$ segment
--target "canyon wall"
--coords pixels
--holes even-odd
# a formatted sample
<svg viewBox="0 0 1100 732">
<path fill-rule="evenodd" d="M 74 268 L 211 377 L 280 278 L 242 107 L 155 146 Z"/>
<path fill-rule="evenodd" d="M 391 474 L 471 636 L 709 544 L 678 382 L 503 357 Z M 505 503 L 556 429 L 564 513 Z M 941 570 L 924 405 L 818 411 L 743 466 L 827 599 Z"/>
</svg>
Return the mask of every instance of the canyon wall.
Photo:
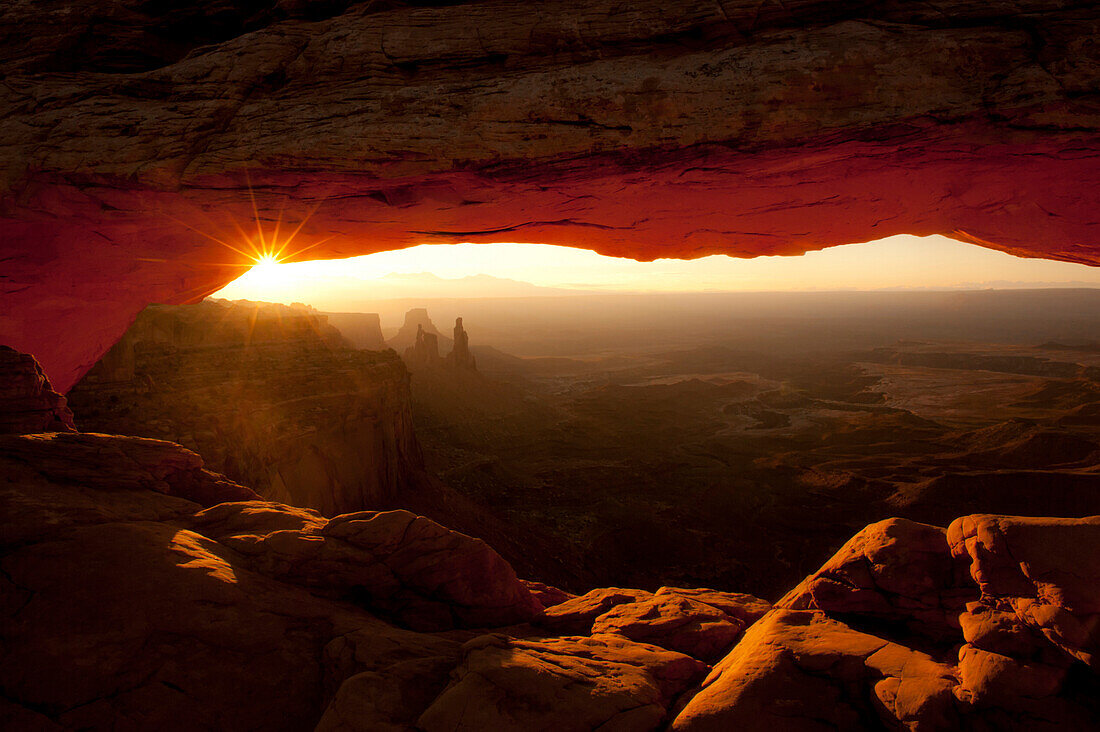
<svg viewBox="0 0 1100 732">
<path fill-rule="evenodd" d="M 339 330 L 342 335 L 356 348 L 367 350 L 383 350 L 387 347 L 382 333 L 379 313 L 325 313 L 328 322 Z"/>
<path fill-rule="evenodd" d="M 252 248 L 278 248 L 297 230 L 283 254 L 292 258 L 347 256 L 435 241 L 521 241 L 572 245 L 628 257 L 787 254 L 901 233 L 944 234 L 1017 254 L 1097 264 L 1100 243 L 1094 205 L 1100 185 L 1097 90 L 1100 86 L 1099 16 L 1094 2 L 1037 0 L 922 4 L 830 0 L 613 3 L 555 0 L 532 7 L 500 0 L 458 3 L 255 3 L 250 14 L 208 1 L 160 8 L 82 0 L 41 4 L 9 3 L 1 10 L 0 101 L 0 257 L 3 261 L 1 341 L 35 354 L 62 393 L 108 349 L 147 302 L 194 302 L 244 272 Z"/>
<path fill-rule="evenodd" d="M 117 346 L 69 393 L 83 431 L 119 433 L 171 440 L 202 454 L 211 468 L 253 488 L 266 498 L 318 510 L 327 515 L 394 505 L 424 477 L 420 450 L 413 431 L 408 372 L 396 354 L 352 350 L 323 316 L 307 309 L 272 305 L 207 302 L 191 306 L 154 306 L 144 310 Z"/>
</svg>

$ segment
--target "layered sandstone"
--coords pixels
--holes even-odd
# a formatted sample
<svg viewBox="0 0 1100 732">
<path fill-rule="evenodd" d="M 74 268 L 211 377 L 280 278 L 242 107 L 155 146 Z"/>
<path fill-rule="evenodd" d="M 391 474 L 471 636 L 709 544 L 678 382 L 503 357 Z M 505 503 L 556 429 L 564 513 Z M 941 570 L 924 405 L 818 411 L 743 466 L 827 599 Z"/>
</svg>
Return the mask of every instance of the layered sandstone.
<svg viewBox="0 0 1100 732">
<path fill-rule="evenodd" d="M 191 306 L 156 306 L 143 312 L 110 354 L 130 353 L 131 369 L 119 373 L 113 357 L 100 362 L 71 393 L 71 400 L 83 417 L 83 429 L 116 432 L 174 441 L 203 454 L 209 467 L 253 488 L 266 498 L 316 509 L 328 515 L 400 505 L 398 500 L 423 478 L 422 462 L 412 425 L 408 373 L 395 353 L 352 350 L 324 316 L 307 309 L 272 305 L 207 302 Z"/>
<path fill-rule="evenodd" d="M 437 339 L 437 352 L 439 347 L 446 349 L 451 347 L 451 343 L 438 329 L 432 321 L 426 308 L 412 308 L 406 312 L 403 323 L 396 334 L 387 341 L 387 345 L 399 353 L 403 353 L 409 348 L 414 347 L 421 338 L 420 333 L 422 332 Z"/>
<path fill-rule="evenodd" d="M 219 288 L 252 264 L 244 253 L 306 221 L 285 254 L 301 257 L 347 256 L 432 241 L 520 241 L 567 244 L 630 257 L 787 254 L 901 233 L 945 234 L 1018 254 L 1098 264 L 1094 199 L 1098 189 L 1096 89 L 1100 87 L 1096 7 L 1087 2 L 865 3 L 819 0 L 766 4 L 737 0 L 712 3 L 555 0 L 532 7 L 503 0 L 450 3 L 258 3 L 251 14 L 208 0 L 181 8 L 79 0 L 52 4 L 7 3 L 0 13 L 2 40 L 0 226 L 6 282 L 0 340 L 36 354 L 63 393 L 100 357 L 147 302 L 187 303 Z M 61 329 L 77 334 L 61 344 Z"/>
<path fill-rule="evenodd" d="M 469 342 L 469 336 L 463 325 L 463 320 L 460 316 L 456 321 L 453 332 L 453 344 L 451 352 L 447 356 L 445 362 L 447 366 L 453 369 L 468 370 L 476 370 L 476 359 L 470 351 Z"/>
<path fill-rule="evenodd" d="M 442 363 L 439 352 L 438 335 L 425 331 L 424 326 L 418 323 L 414 344 L 404 351 L 403 356 L 406 365 L 413 371 L 426 371 L 438 369 Z"/>
<path fill-rule="evenodd" d="M 37 361 L 32 357 L 0 344 L 0 400 L 5 406 L 0 412 L 0 434 L 27 434 L 60 431 L 74 432 L 73 417 L 65 398 L 54 391 Z"/>
<path fill-rule="evenodd" d="M 379 313 L 324 313 L 328 323 L 337 329 L 354 347 L 365 350 L 384 350 L 387 346 L 383 337 Z"/>
</svg>

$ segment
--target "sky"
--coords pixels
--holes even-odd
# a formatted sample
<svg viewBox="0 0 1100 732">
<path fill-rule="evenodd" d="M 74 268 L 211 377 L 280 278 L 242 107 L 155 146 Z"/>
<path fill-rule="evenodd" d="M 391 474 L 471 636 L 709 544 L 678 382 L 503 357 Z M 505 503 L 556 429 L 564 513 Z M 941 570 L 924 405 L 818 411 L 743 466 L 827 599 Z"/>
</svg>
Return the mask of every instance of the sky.
<svg viewBox="0 0 1100 732">
<path fill-rule="evenodd" d="M 325 310 L 353 309 L 355 302 L 367 299 L 510 296 L 529 294 L 561 294 L 558 290 L 648 292 L 971 289 L 1049 287 L 1100 287 L 1100 268 L 1048 260 L 1025 259 L 940 236 L 919 237 L 902 235 L 872 242 L 834 247 L 793 257 L 770 256 L 748 259 L 714 256 L 693 260 L 664 259 L 646 263 L 599 255 L 587 250 L 530 243 L 428 245 L 346 259 L 258 265 L 213 296 L 222 298 L 306 303 Z M 483 277 L 463 280 L 480 274 L 519 282 L 498 283 Z M 542 293 L 522 283 L 555 290 Z"/>
</svg>

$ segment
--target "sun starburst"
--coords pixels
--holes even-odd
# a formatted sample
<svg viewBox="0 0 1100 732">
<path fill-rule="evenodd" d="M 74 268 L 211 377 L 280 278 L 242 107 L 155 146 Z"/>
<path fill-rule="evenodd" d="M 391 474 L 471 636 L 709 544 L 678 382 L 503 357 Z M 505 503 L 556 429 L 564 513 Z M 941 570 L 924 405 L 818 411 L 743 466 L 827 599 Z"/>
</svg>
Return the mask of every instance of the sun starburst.
<svg viewBox="0 0 1100 732">
<path fill-rule="evenodd" d="M 248 195 L 251 206 L 251 222 L 230 216 L 226 226 L 217 224 L 207 212 L 196 211 L 189 222 L 165 212 L 166 218 L 188 229 L 202 238 L 216 243 L 233 254 L 227 260 L 195 263 L 214 267 L 241 268 L 269 279 L 282 271 L 280 265 L 294 260 L 309 251 L 328 242 L 334 237 L 327 237 L 302 245 L 294 246 L 302 229 L 325 200 L 321 198 L 294 223 L 284 222 L 285 208 L 281 206 L 273 222 L 263 216 L 250 177 L 246 174 Z M 197 225 L 197 219 L 203 219 L 206 223 Z"/>
</svg>

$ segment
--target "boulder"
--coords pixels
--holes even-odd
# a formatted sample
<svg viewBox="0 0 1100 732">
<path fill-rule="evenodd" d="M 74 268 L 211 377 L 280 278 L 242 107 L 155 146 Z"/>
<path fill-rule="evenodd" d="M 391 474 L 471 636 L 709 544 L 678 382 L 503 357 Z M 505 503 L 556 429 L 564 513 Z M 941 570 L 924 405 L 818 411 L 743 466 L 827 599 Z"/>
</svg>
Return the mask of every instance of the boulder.
<svg viewBox="0 0 1100 732">
<path fill-rule="evenodd" d="M 941 528 L 898 518 L 892 518 L 869 525 L 854 536 L 820 569 L 789 592 L 775 604 L 777 608 L 796 610 L 819 610 L 842 616 L 856 616 L 901 624 L 910 630 L 941 639 L 951 639 L 958 635 L 958 616 L 968 600 L 976 599 L 977 594 L 958 564 L 952 561 L 945 531 Z"/>
<path fill-rule="evenodd" d="M 661 587 L 656 592 L 656 596 L 675 595 L 689 598 L 714 607 L 739 620 L 747 627 L 768 613 L 772 608 L 772 603 L 750 594 L 720 591 L 703 588 L 691 588 Z"/>
<path fill-rule="evenodd" d="M 156 472 L 144 458 L 167 453 L 176 472 L 194 469 L 192 454 L 168 443 L 102 435 L 57 435 L 0 437 L 20 450 L 0 451 L 0 643 L 0 720 L 10 729 L 309 729 L 328 708 L 323 729 L 337 728 L 350 718 L 362 729 L 385 729 L 384 723 L 413 722 L 444 687 L 462 652 L 459 641 L 398 629 L 337 598 L 349 594 L 347 585 L 324 586 L 327 578 L 337 583 L 356 570 L 391 562 L 390 584 L 371 587 L 374 592 L 389 590 L 398 613 L 418 613 L 417 601 L 440 611 L 449 601 L 469 603 L 454 610 L 454 617 L 490 621 L 493 613 L 507 613 L 512 591 L 529 613 L 542 609 L 503 562 L 482 543 L 408 514 L 357 515 L 331 522 L 312 511 L 261 501 L 226 503 L 209 508 L 168 493 L 179 480 L 172 470 Z M 324 546 L 334 566 L 315 561 L 306 588 L 268 575 L 276 566 L 230 548 L 262 545 L 270 539 L 273 546 Z M 368 678 L 382 685 L 369 692 L 374 718 L 356 701 Z M 79 464 L 81 449 L 95 462 Z"/>
<path fill-rule="evenodd" d="M 615 636 L 569 637 L 540 641 L 524 641 L 488 634 L 465 643 L 463 660 L 452 674 L 451 683 L 420 717 L 416 725 L 425 732 L 533 731 L 584 732 L 598 729 L 642 732 L 655 729 L 661 722 L 672 699 L 700 677 L 706 667 L 690 657 Z"/>
<path fill-rule="evenodd" d="M 853 629 L 819 611 L 796 611 L 777 609 L 752 626 L 734 649 L 707 676 L 700 691 L 689 700 L 670 726 L 675 732 L 738 731 L 786 732 L 875 729 L 881 726 L 913 730 L 957 730 L 961 724 L 953 689 L 958 685 L 954 667 L 937 662 L 928 655 Z"/>
<path fill-rule="evenodd" d="M 590 634 L 595 619 L 617 605 L 634 602 L 652 597 L 653 593 L 643 590 L 616 588 L 596 588 L 585 594 L 547 608 L 545 614 L 539 618 L 538 623 L 551 631 L 566 634 Z"/>
<path fill-rule="evenodd" d="M 413 730 L 418 717 L 444 688 L 461 655 L 461 643 L 440 637 L 396 630 L 389 634 L 379 634 L 370 627 L 334 638 L 325 648 L 326 692 L 333 696 L 316 729 L 320 732 L 333 731 L 392 732 Z"/>
<path fill-rule="evenodd" d="M 576 597 L 576 595 L 544 583 L 530 580 L 520 580 L 545 608 L 549 608 Z"/>
<path fill-rule="evenodd" d="M 22 545 L 6 552 L 0 560 L 6 586 L 0 594 L 20 601 L 6 607 L 0 635 L 0 684 L 8 698 L 47 716 L 66 728 L 217 729 L 302 729 L 312 726 L 321 713 L 322 648 L 332 637 L 368 626 L 383 634 L 388 628 L 366 614 L 311 596 L 308 592 L 261 576 L 238 564 L 235 553 L 198 534 L 159 522 L 127 521 L 64 528 L 43 541 Z"/>
<path fill-rule="evenodd" d="M 177 444 L 159 440 L 90 433 L 59 432 L 45 434 L 0 436 L 0 455 L 32 466 L 51 482 L 82 485 L 92 489 L 120 490 L 149 490 L 209 506 L 228 501 L 249 500 L 259 498 L 253 491 L 205 468 L 201 457 Z"/>
<path fill-rule="evenodd" d="M 322 523 L 293 509 L 285 519 L 266 518 L 258 526 L 241 522 L 242 533 L 226 535 L 224 523 L 212 522 L 221 542 L 247 556 L 251 566 L 264 574 L 315 589 L 330 596 L 351 599 L 406 626 L 422 630 L 443 630 L 458 627 L 496 627 L 529 621 L 542 612 L 542 606 L 516 576 L 512 568 L 487 543 L 446 528 L 430 520 L 407 511 L 365 512 L 341 515 Z M 273 503 L 220 509 L 244 515 L 271 512 Z M 285 522 L 303 522 L 303 528 L 254 533 Z M 200 515 L 195 525 L 200 531 L 208 517 Z"/>
<path fill-rule="evenodd" d="M 226 502 L 191 515 L 188 523 L 196 531 L 215 540 L 230 536 L 239 535 L 265 536 L 277 531 L 320 531 L 328 521 L 315 510 L 266 501 Z"/>
<path fill-rule="evenodd" d="M 949 527 L 947 536 L 953 556 L 970 562 L 970 572 L 985 598 L 998 598 L 1013 611 L 1018 621 L 1036 630 L 1068 655 L 1096 669 L 1100 666 L 1100 516 L 1076 519 L 1017 517 L 979 514 L 956 519 Z"/>
<path fill-rule="evenodd" d="M 593 634 L 617 634 L 635 641 L 648 643 L 685 654 L 704 661 L 712 661 L 720 658 L 741 635 L 745 627 L 743 622 L 715 607 L 677 594 L 667 593 L 629 603 L 619 604 L 597 618 L 592 627 Z"/>
</svg>

